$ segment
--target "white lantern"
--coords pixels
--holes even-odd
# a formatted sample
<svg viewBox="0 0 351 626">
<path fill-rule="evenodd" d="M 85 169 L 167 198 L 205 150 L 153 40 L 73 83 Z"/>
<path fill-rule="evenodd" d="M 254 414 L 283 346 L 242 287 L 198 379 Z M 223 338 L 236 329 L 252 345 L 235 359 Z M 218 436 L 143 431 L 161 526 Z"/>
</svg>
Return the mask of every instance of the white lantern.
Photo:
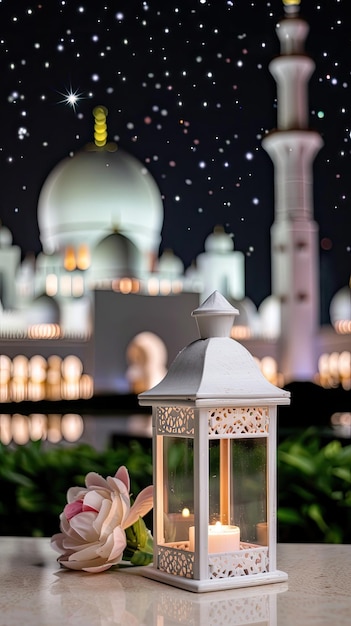
<svg viewBox="0 0 351 626">
<path fill-rule="evenodd" d="M 276 455 L 277 405 L 290 404 L 290 393 L 271 384 L 264 376 L 252 356 L 241 344 L 229 337 L 237 310 L 216 290 L 193 314 L 201 336 L 181 351 L 171 365 L 167 374 L 159 384 L 139 395 L 139 404 L 153 406 L 154 519 L 153 523 L 154 551 L 153 565 L 142 569 L 145 576 L 180 588 L 201 592 L 287 581 L 287 574 L 276 569 Z"/>
</svg>

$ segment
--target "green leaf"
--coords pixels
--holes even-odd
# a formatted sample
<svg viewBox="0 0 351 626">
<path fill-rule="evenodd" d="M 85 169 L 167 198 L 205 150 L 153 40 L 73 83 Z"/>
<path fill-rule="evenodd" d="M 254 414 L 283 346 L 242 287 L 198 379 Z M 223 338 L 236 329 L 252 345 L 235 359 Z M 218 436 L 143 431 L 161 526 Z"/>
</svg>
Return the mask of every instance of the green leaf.
<svg viewBox="0 0 351 626">
<path fill-rule="evenodd" d="M 20 474 L 19 472 L 8 470 L 6 473 L 6 480 L 13 483 L 27 487 L 32 487 L 34 484 L 32 480 L 23 474 Z"/>
<path fill-rule="evenodd" d="M 131 564 L 141 566 L 150 564 L 153 560 L 153 538 L 150 532 L 147 528 L 143 519 L 139 517 L 138 521 L 125 530 L 126 534 L 127 544 L 123 554 L 123 559 L 131 562 Z"/>
<path fill-rule="evenodd" d="M 328 524 L 324 521 L 322 510 L 319 504 L 315 503 L 310 505 L 307 509 L 307 514 L 317 525 L 320 530 L 325 533 L 328 531 Z"/>
<path fill-rule="evenodd" d="M 332 440 L 334 441 L 331 441 L 325 446 L 323 450 L 325 458 L 329 459 L 330 460 L 335 459 L 339 455 L 342 448 L 340 441 L 336 440 Z"/>
<path fill-rule="evenodd" d="M 346 482 L 351 484 L 351 468 L 337 467 L 332 469 L 332 474 L 335 476 Z"/>
<path fill-rule="evenodd" d="M 281 449 L 279 452 L 279 461 L 284 462 L 285 464 L 295 468 L 299 470 L 304 474 L 310 476 L 314 475 L 315 471 L 315 462 L 313 459 L 305 457 L 299 454 L 293 454 L 285 452 Z"/>
<path fill-rule="evenodd" d="M 280 507 L 277 512 L 277 517 L 280 522 L 285 524 L 298 525 L 303 525 L 303 519 L 299 512 L 294 509 L 288 508 Z"/>
</svg>

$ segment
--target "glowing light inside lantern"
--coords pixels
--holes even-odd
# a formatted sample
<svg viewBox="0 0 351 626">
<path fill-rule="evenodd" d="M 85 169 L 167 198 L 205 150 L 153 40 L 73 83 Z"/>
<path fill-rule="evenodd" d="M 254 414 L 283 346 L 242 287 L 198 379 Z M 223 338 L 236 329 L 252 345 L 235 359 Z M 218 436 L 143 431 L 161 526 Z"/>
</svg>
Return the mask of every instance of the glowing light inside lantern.
<svg viewBox="0 0 351 626">
<path fill-rule="evenodd" d="M 216 522 L 215 524 L 208 527 L 208 553 L 225 553 L 235 551 L 240 549 L 240 531 L 239 527 L 230 525 L 222 525 L 221 522 Z M 189 547 L 190 551 L 194 551 L 195 547 L 195 527 L 191 526 L 189 529 Z"/>
</svg>

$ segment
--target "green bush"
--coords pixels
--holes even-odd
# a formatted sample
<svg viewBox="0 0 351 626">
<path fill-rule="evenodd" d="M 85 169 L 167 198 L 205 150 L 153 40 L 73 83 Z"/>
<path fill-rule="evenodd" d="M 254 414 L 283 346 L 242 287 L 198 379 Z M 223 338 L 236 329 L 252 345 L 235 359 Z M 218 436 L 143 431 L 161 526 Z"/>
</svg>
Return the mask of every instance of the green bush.
<svg viewBox="0 0 351 626">
<path fill-rule="evenodd" d="M 152 464 L 150 451 L 145 451 L 138 441 L 131 440 L 113 449 L 99 452 L 89 445 L 78 445 L 71 447 L 60 447 L 45 448 L 40 441 L 14 448 L 6 447 L 0 444 L 0 535 L 25 536 L 50 536 L 59 531 L 59 516 L 65 506 L 67 489 L 72 486 L 84 484 L 85 475 L 92 470 L 104 476 L 114 475 L 120 466 L 125 465 L 129 472 L 131 483 L 131 495 L 135 496 L 146 486 L 152 484 Z"/>
<path fill-rule="evenodd" d="M 59 531 L 59 516 L 66 503 L 66 493 L 69 486 L 84 485 L 85 475 L 90 471 L 95 471 L 103 476 L 114 475 L 119 466 L 124 465 L 128 468 L 131 481 L 131 494 L 135 496 L 145 487 L 152 483 L 152 468 L 151 449 L 144 447 L 136 440 L 127 440 L 100 453 L 89 445 L 59 446 L 47 448 L 40 441 L 13 448 L 0 445 L 0 535 L 33 536 L 50 536 Z M 278 446 L 278 541 L 283 542 L 308 542 L 351 543 L 351 445 L 342 446 L 337 439 L 324 445 L 315 427 L 283 440 Z M 146 525 L 152 530 L 152 511 L 145 518 Z"/>
<path fill-rule="evenodd" d="M 341 441 L 333 440 L 323 445 L 317 428 L 310 428 L 301 434 L 286 438 L 278 447 L 278 540 L 282 542 L 350 543 L 351 543 L 351 445 L 342 446 Z"/>
</svg>

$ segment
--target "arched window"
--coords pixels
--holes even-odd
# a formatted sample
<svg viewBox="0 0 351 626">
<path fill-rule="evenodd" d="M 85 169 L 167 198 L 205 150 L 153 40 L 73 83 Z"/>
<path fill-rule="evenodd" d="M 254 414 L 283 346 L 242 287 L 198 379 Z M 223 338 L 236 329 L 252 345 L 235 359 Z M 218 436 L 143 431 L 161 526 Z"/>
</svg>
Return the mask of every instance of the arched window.
<svg viewBox="0 0 351 626">
<path fill-rule="evenodd" d="M 167 372 L 166 363 L 167 365 L 167 350 L 163 341 L 156 334 L 149 332 L 143 332 L 136 335 L 127 347 L 126 356 L 129 365 L 126 373 L 126 377 L 129 382 L 132 393 L 138 394 L 149 389 L 160 382 Z"/>
</svg>

